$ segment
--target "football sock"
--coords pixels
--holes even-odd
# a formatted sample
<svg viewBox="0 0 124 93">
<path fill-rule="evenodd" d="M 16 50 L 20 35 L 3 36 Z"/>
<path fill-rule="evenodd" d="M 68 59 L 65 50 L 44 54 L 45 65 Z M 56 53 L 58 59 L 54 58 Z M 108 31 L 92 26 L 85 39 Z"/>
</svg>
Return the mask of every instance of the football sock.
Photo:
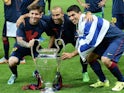
<svg viewBox="0 0 124 93">
<path fill-rule="evenodd" d="M 80 57 L 80 62 L 82 66 L 82 71 L 83 73 L 87 72 L 87 68 L 88 64 L 87 62 L 83 62 L 81 58 Z"/>
<path fill-rule="evenodd" d="M 89 63 L 91 67 L 98 77 L 100 81 L 104 82 L 106 79 L 106 78 L 101 68 L 101 67 L 100 63 L 96 60 L 94 60 L 94 61 Z"/>
<path fill-rule="evenodd" d="M 111 66 L 108 68 L 111 72 L 118 80 L 119 81 L 123 81 L 124 83 L 124 78 L 119 69 L 116 63 L 114 62 L 112 62 Z"/>
<path fill-rule="evenodd" d="M 10 67 L 9 65 L 9 67 L 12 72 L 12 73 L 16 75 L 16 78 L 18 76 L 17 71 L 17 66 Z"/>
<path fill-rule="evenodd" d="M 7 40 L 3 40 L 3 45 L 4 43 L 3 47 L 4 47 L 5 58 L 8 59 L 9 51 L 9 42 L 7 37 Z"/>
</svg>

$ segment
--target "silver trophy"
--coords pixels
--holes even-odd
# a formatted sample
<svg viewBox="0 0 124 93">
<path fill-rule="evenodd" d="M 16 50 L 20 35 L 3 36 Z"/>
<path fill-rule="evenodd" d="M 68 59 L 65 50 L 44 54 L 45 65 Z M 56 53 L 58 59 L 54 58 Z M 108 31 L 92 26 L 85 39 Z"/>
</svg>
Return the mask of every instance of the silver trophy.
<svg viewBox="0 0 124 93">
<path fill-rule="evenodd" d="M 63 46 L 64 47 L 65 47 L 64 43 L 62 39 L 56 39 L 55 42 L 55 44 L 57 48 L 50 48 L 40 49 L 38 48 L 36 49 L 39 54 L 36 58 L 35 62 L 34 60 L 36 67 L 36 68 L 38 71 L 42 80 L 41 79 L 42 87 L 41 93 L 54 93 L 55 90 L 60 90 L 62 87 L 62 78 L 60 72 L 60 64 L 61 60 L 60 55 L 58 52 L 60 50 L 59 46 L 61 43 Z"/>
<path fill-rule="evenodd" d="M 54 79 L 56 74 L 58 64 L 57 59 L 57 49 L 52 48 L 50 49 L 42 49 L 38 50 L 39 55 L 37 56 L 36 61 L 36 65 L 39 72 L 41 76 L 43 83 L 44 87 L 41 91 L 41 93 L 54 93 L 53 84 Z"/>
</svg>

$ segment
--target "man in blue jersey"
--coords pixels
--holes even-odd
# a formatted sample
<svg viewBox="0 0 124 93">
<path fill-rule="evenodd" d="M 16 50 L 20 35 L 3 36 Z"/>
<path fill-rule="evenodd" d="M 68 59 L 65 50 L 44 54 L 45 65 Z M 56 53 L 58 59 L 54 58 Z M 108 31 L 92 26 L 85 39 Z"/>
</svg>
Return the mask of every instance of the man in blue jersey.
<svg viewBox="0 0 124 93">
<path fill-rule="evenodd" d="M 9 39 L 7 38 L 11 37 L 14 37 L 15 39 L 16 35 L 16 28 L 17 30 L 16 25 L 16 21 L 20 15 L 20 11 L 19 7 L 20 9 L 21 0 L 4 0 L 4 15 L 5 19 L 4 24 L 2 36 L 3 43 L 4 53 L 4 57 L 0 59 L 0 64 L 8 62 L 9 52 Z M 20 63 L 25 63 L 25 61 L 24 61 Z"/>
<path fill-rule="evenodd" d="M 43 16 L 42 19 L 47 22 L 49 26 L 49 30 L 51 33 L 51 37 L 53 38 L 49 40 L 51 40 L 49 44 L 48 48 L 49 46 L 49 48 L 54 47 L 55 47 L 54 41 L 51 41 L 53 40 L 61 38 L 59 39 L 63 39 L 63 40 L 65 44 L 65 45 L 69 43 L 70 43 L 74 46 L 76 41 L 75 41 L 74 37 L 75 38 L 76 29 L 76 25 L 75 25 L 71 22 L 66 14 L 65 15 L 61 7 L 57 6 L 56 6 L 54 7 L 53 7 L 51 12 L 51 16 Z M 60 46 L 60 51 L 62 48 L 62 46 Z"/>
<path fill-rule="evenodd" d="M 100 79 L 95 83 L 90 85 L 90 86 L 95 88 L 100 87 L 107 87 L 109 86 L 109 82 L 102 71 L 101 67 L 97 59 L 100 59 L 110 71 L 115 77 L 117 80 L 116 85 L 111 89 L 114 91 L 121 91 L 124 87 L 124 78 L 117 65 L 121 56 L 124 51 L 124 32 L 123 32 L 115 26 L 111 24 L 106 20 L 102 18 L 98 17 L 97 18 L 94 14 L 93 17 L 93 21 L 91 22 L 87 22 L 84 17 L 86 16 L 80 12 L 82 11 L 80 9 L 77 5 L 71 5 L 67 10 L 68 15 L 70 19 L 74 24 L 78 24 L 78 30 L 79 36 L 77 40 L 76 50 L 74 52 L 70 53 L 63 53 L 62 58 L 63 59 L 69 58 L 68 57 L 68 56 L 72 57 L 78 54 L 79 52 L 79 54 L 82 59 L 83 60 L 87 60 L 93 70 L 98 77 Z"/>
<path fill-rule="evenodd" d="M 124 29 L 124 0 L 113 0 L 112 5 L 112 22 L 115 23 L 116 26 L 121 29 Z"/>
<path fill-rule="evenodd" d="M 51 32 L 51 37 L 50 42 L 48 47 L 51 48 L 55 48 L 55 45 L 54 40 L 57 39 L 62 39 L 64 41 L 65 45 L 71 43 L 74 47 L 76 44 L 76 25 L 75 25 L 71 22 L 66 14 L 65 15 L 61 7 L 57 6 L 56 6 L 52 8 L 51 13 L 51 17 L 49 17 L 49 21 L 47 17 L 46 19 L 45 16 L 42 17 L 44 21 L 45 19 L 49 25 L 49 29 Z M 87 82 L 89 81 L 89 77 L 87 71 L 87 64 L 83 63 L 81 59 L 80 60 L 82 66 L 83 82 Z M 59 47 L 60 47 L 60 51 L 58 52 L 60 52 L 63 46 L 60 44 Z"/>
<path fill-rule="evenodd" d="M 36 51 L 36 46 L 38 42 L 35 42 L 34 38 L 35 39 L 39 39 L 39 38 L 44 31 L 46 31 L 47 34 L 50 34 L 47 31 L 47 24 L 43 21 L 39 19 L 42 17 L 42 8 L 40 6 L 32 5 L 34 6 L 30 7 L 29 12 L 29 17 L 25 19 L 26 24 L 25 25 L 21 24 L 20 25 L 17 30 L 17 35 L 16 37 L 17 41 L 14 46 L 13 51 L 9 59 L 9 67 L 12 73 L 12 74 L 9 80 L 8 79 L 8 84 L 11 84 L 9 85 L 13 84 L 18 76 L 17 70 L 17 66 L 20 62 L 20 61 L 23 57 L 27 55 L 31 55 L 31 51 L 30 48 L 33 47 L 34 58 L 39 54 Z"/>
<path fill-rule="evenodd" d="M 77 0 L 82 7 L 84 8 L 84 12 L 90 11 L 91 12 L 97 16 L 102 17 L 104 17 L 104 5 L 105 7 L 106 0 L 85 0 L 85 2 L 84 4 L 81 0 Z"/>
<path fill-rule="evenodd" d="M 33 5 L 37 4 L 41 6 L 42 6 L 43 10 L 43 13 L 45 13 L 45 4 L 44 0 L 22 0 L 21 6 L 20 7 L 21 13 L 22 15 L 28 13 L 29 12 L 28 8 L 29 8 Z"/>
</svg>

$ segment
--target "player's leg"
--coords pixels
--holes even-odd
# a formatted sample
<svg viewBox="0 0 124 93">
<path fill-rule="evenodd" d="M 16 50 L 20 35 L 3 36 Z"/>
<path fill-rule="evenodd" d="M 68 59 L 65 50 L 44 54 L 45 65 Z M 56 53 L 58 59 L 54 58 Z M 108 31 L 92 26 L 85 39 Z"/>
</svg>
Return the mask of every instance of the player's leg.
<svg viewBox="0 0 124 93">
<path fill-rule="evenodd" d="M 3 29 L 2 39 L 3 43 L 4 53 L 4 57 L 0 59 L 0 63 L 3 63 L 8 62 L 9 48 L 9 41 L 7 36 L 6 35 L 6 28 L 7 30 L 6 25 L 6 21 L 5 21 Z"/>
<path fill-rule="evenodd" d="M 88 63 L 86 60 L 84 63 L 80 57 L 80 62 L 82 66 L 82 70 L 83 78 L 83 82 L 89 82 L 90 79 L 87 71 Z"/>
<path fill-rule="evenodd" d="M 18 75 L 17 70 L 17 64 L 19 60 L 17 57 L 13 56 L 12 55 L 9 59 L 9 67 L 12 73 L 11 77 L 9 78 L 8 83 L 9 85 L 14 83 Z"/>
<path fill-rule="evenodd" d="M 123 25 L 122 29 L 124 30 L 124 14 L 122 14 L 122 25 Z"/>
<path fill-rule="evenodd" d="M 48 14 L 50 15 L 51 14 L 50 10 L 51 6 L 51 0 L 48 0 Z"/>
<path fill-rule="evenodd" d="M 98 77 L 99 79 L 96 83 L 89 85 L 92 87 L 96 87 L 94 88 L 99 87 L 108 87 L 109 86 L 109 82 L 105 76 L 102 70 L 101 66 L 99 62 L 99 60 L 106 49 L 108 45 L 103 43 L 105 43 L 106 42 L 103 42 L 107 40 L 103 40 L 98 47 L 96 47 L 92 53 L 88 55 L 88 56 L 87 60 L 90 66 Z M 104 45 L 104 47 L 102 46 Z"/>
<path fill-rule="evenodd" d="M 89 82 L 90 78 L 87 71 L 88 63 L 86 60 L 84 63 L 80 57 L 80 61 L 82 68 L 82 77 L 83 75 L 82 81 L 85 82 Z M 78 33 L 74 33 L 76 34 L 75 38 L 76 37 L 74 42 L 72 42 L 72 45 L 75 47 L 77 36 L 76 38 L 77 34 Z"/>
<path fill-rule="evenodd" d="M 106 78 L 103 72 L 100 64 L 97 59 L 100 57 L 94 53 L 90 53 L 92 54 L 89 54 L 88 58 L 87 62 L 88 61 L 90 66 L 98 77 L 100 79 L 95 83 L 90 85 L 90 86 L 95 88 L 100 87 L 108 87 L 109 86 L 109 82 Z"/>
<path fill-rule="evenodd" d="M 118 62 L 120 58 L 122 53 L 123 53 L 124 49 L 124 39 L 119 39 L 115 40 L 109 45 L 107 49 L 103 55 L 101 59 L 102 59 L 102 61 L 110 71 L 117 79 L 117 81 L 115 87 L 112 88 L 113 91 L 121 91 L 124 87 L 124 78 L 120 70 L 119 69 L 118 64 L 117 66 L 117 62 Z"/>
<path fill-rule="evenodd" d="M 29 55 L 30 55 L 30 49 L 25 48 L 21 47 L 16 48 L 18 47 L 14 47 L 13 50 L 12 55 L 11 53 L 8 63 L 9 61 L 9 67 L 12 73 L 11 77 L 9 78 L 8 83 L 9 85 L 13 84 L 18 76 L 17 68 L 17 64 L 18 66 L 20 64 L 20 60 L 22 60 L 24 56 Z"/>
<path fill-rule="evenodd" d="M 51 0 L 48 0 L 48 10 L 50 10 L 51 6 Z"/>
</svg>

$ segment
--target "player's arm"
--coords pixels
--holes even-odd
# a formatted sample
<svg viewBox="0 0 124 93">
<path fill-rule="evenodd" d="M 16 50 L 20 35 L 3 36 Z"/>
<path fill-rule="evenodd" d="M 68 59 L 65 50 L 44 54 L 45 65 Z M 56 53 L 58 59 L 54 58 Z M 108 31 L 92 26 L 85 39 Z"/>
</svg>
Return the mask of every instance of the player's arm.
<svg viewBox="0 0 124 93">
<path fill-rule="evenodd" d="M 23 47 L 29 48 L 29 46 L 28 42 L 24 41 L 22 37 L 17 36 L 17 38 L 16 36 L 17 42 L 18 44 Z"/>
<path fill-rule="evenodd" d="M 39 1 L 40 0 L 35 0 L 27 7 L 29 10 L 30 7 L 38 3 Z"/>
<path fill-rule="evenodd" d="M 77 0 L 80 5 L 83 6 L 84 4 L 81 0 Z"/>
<path fill-rule="evenodd" d="M 76 50 L 70 53 L 64 52 L 63 51 L 61 58 L 62 60 L 69 59 L 77 55 L 78 55 L 78 51 Z"/>
<path fill-rule="evenodd" d="M 89 8 L 90 5 L 85 3 L 80 0 L 77 0 L 80 5 L 85 8 Z"/>
<path fill-rule="evenodd" d="M 17 36 L 16 39 L 17 39 L 17 43 L 21 46 L 27 48 L 33 47 L 32 46 L 34 45 L 34 41 L 36 40 L 33 39 L 28 42 L 27 43 L 24 39 L 23 41 L 23 37 L 21 37 Z"/>
<path fill-rule="evenodd" d="M 11 5 L 11 0 L 3 0 L 6 6 L 7 5 Z"/>
<path fill-rule="evenodd" d="M 50 36 L 49 45 L 48 43 L 48 48 L 51 48 L 53 45 L 55 40 L 55 36 Z"/>
<path fill-rule="evenodd" d="M 16 26 L 19 27 L 19 26 L 22 22 L 25 26 L 25 20 L 24 19 L 30 16 L 29 15 L 27 12 L 27 14 L 21 15 L 16 22 Z"/>
<path fill-rule="evenodd" d="M 16 39 L 18 44 L 22 47 L 29 48 L 33 46 L 34 45 L 34 41 L 36 40 L 33 39 L 29 40 L 31 41 L 26 41 L 26 39 L 27 35 L 25 35 L 26 31 L 25 33 L 25 26 L 22 24 L 21 23 L 16 32 Z M 29 35 L 28 36 L 29 38 Z"/>
</svg>

